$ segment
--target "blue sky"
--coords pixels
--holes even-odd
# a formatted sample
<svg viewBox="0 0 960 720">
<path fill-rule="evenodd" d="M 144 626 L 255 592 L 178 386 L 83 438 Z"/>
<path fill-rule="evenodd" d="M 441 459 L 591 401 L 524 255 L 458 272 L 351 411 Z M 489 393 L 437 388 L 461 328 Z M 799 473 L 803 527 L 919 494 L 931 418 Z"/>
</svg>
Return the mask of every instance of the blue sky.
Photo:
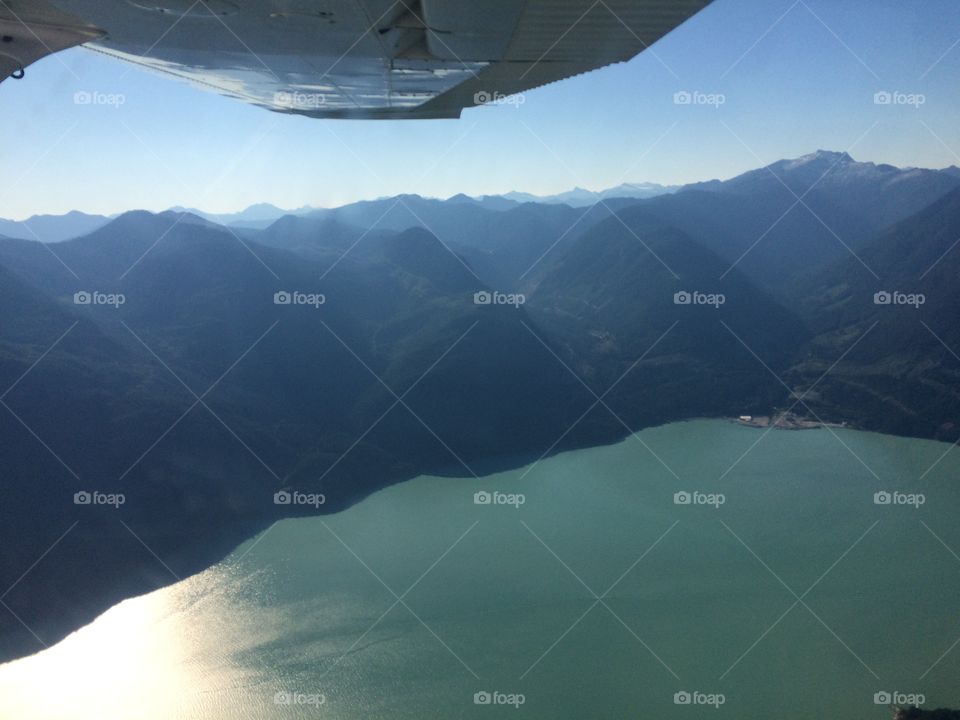
<svg viewBox="0 0 960 720">
<path fill-rule="evenodd" d="M 577 185 L 598 190 L 626 181 L 676 183 L 731 176 L 766 163 L 819 149 L 848 150 L 854 158 L 903 166 L 942 167 L 960 163 L 960 8 L 955 0 L 720 0 L 632 61 L 526 93 L 520 105 L 487 106 L 466 111 L 459 121 L 324 121 L 270 113 L 78 48 L 28 67 L 26 79 L 0 84 L 0 156 L 6 184 L 0 191 L 0 217 L 20 219 L 36 213 L 60 213 L 75 209 L 104 214 L 139 208 L 157 211 L 178 205 L 225 213 L 262 201 L 288 208 L 309 204 L 320 207 L 405 192 L 444 197 L 460 192 L 475 195 L 521 190 L 541 194 L 560 192 Z M 72 97 L 80 90 L 123 95 L 120 107 L 75 105 Z M 923 95 L 923 105 L 876 105 L 873 94 L 883 91 Z M 721 106 L 675 104 L 673 94 L 684 91 L 723 95 Z"/>
</svg>

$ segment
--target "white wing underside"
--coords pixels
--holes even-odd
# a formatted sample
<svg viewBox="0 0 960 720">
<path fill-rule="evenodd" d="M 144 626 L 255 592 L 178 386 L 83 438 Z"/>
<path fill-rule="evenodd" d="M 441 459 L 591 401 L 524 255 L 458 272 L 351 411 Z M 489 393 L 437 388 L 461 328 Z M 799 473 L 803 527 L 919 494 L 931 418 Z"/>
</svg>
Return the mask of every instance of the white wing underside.
<svg viewBox="0 0 960 720">
<path fill-rule="evenodd" d="M 0 6 L 0 77 L 4 78 L 49 53 L 77 44 L 199 84 L 206 88 L 276 111 L 333 118 L 457 118 L 463 109 L 632 58 L 708 4 L 709 0 L 192 0 L 6 0 Z"/>
</svg>

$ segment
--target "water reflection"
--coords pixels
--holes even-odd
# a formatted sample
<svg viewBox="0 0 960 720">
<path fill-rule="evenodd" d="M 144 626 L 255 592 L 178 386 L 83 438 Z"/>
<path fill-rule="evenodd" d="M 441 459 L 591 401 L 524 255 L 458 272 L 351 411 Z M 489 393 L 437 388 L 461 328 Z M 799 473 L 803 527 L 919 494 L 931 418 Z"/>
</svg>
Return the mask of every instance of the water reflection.
<svg viewBox="0 0 960 720">
<path fill-rule="evenodd" d="M 5 665 L 0 673 L 0 716 L 7 718 L 132 718 L 140 719 L 221 717 L 227 707 L 231 717 L 262 717 L 263 692 L 255 689 L 264 682 L 263 673 L 254 668 L 245 668 L 232 661 L 233 652 L 258 641 L 258 626 L 235 599 L 249 579 L 234 577 L 231 568 L 217 567 L 164 590 L 122 602 L 45 652 Z"/>
</svg>

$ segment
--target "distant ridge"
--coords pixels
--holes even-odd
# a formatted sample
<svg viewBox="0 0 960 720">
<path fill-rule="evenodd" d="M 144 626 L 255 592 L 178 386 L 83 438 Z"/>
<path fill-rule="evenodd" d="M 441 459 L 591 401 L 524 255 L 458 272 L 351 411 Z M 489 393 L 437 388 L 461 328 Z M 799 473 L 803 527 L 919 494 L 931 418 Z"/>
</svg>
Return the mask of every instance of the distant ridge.
<svg viewBox="0 0 960 720">
<path fill-rule="evenodd" d="M 654 183 L 640 182 L 642 183 L 624 183 L 617 186 L 596 192 L 579 187 L 559 194 L 544 196 L 540 196 L 518 191 L 506 193 L 501 196 L 484 196 L 479 199 L 484 200 L 494 197 L 500 197 L 520 203 L 531 202 L 550 204 L 565 204 L 575 207 L 590 206 L 602 199 L 619 198 L 632 198 L 643 199 L 676 192 L 684 186 L 666 186 Z"/>
<path fill-rule="evenodd" d="M 63 215 L 35 215 L 22 221 L 0 219 L 0 236 L 17 239 L 36 240 L 47 243 L 61 242 L 88 234 L 108 223 L 110 218 L 98 215 L 92 215 L 77 211 L 72 211 Z"/>
<path fill-rule="evenodd" d="M 193 208 L 175 207 L 169 209 L 175 212 L 185 212 L 193 214 L 215 223 L 222 225 L 260 229 L 264 228 L 285 215 L 303 215 L 316 210 L 312 206 L 306 206 L 291 210 L 285 210 L 269 203 L 257 203 L 237 212 L 219 214 L 207 212 Z"/>
<path fill-rule="evenodd" d="M 937 170 L 857 161 L 849 153 L 821 149 L 795 158 L 781 159 L 764 167 L 748 171 L 727 180 L 715 179 L 681 185 L 665 185 L 648 182 L 623 183 L 597 192 L 580 187 L 552 195 L 538 195 L 521 191 L 513 191 L 501 194 L 473 196 L 458 192 L 445 200 L 412 194 L 380 197 L 370 200 L 362 200 L 331 208 L 320 208 L 309 205 L 287 210 L 270 203 L 257 203 L 234 213 L 213 213 L 191 207 L 173 206 L 169 211 L 190 213 L 215 224 L 250 230 L 262 230 L 286 215 L 303 216 L 324 214 L 353 215 L 351 208 L 377 205 L 385 201 L 430 202 L 477 206 L 485 210 L 506 211 L 522 204 L 567 205 L 574 208 L 591 207 L 601 200 L 626 199 L 643 200 L 690 191 L 702 191 L 746 194 L 767 182 L 789 177 L 788 186 L 800 194 L 814 183 L 825 189 L 844 183 L 872 183 L 890 193 L 896 193 L 895 183 L 924 177 L 926 183 L 945 192 L 953 182 L 960 181 L 960 167 L 951 166 Z M 72 211 L 62 215 L 35 215 L 23 221 L 0 219 L 0 236 L 18 239 L 57 242 L 83 236 L 101 227 L 122 213 L 105 216 Z M 876 197 L 875 206 L 885 222 L 888 216 L 901 214 L 896 207 L 891 214 L 887 198 Z"/>
</svg>

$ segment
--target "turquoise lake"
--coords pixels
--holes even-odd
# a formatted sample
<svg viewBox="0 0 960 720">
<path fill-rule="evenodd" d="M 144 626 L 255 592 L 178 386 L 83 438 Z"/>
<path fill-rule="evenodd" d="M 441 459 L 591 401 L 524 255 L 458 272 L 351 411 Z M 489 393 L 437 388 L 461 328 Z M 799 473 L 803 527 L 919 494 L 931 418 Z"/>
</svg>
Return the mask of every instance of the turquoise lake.
<svg viewBox="0 0 960 720">
<path fill-rule="evenodd" d="M 238 547 L 225 561 L 172 586 L 121 603 L 44 653 L 0 666 L 0 718 L 173 720 L 316 718 L 336 719 L 710 717 L 742 720 L 809 717 L 890 718 L 884 700 L 922 700 L 925 708 L 960 705 L 960 452 L 947 444 L 841 429 L 769 432 L 718 420 L 696 420 L 645 430 L 614 445 L 570 452 L 518 469 L 477 479 L 422 477 L 385 489 L 337 515 L 282 521 Z"/>
</svg>

